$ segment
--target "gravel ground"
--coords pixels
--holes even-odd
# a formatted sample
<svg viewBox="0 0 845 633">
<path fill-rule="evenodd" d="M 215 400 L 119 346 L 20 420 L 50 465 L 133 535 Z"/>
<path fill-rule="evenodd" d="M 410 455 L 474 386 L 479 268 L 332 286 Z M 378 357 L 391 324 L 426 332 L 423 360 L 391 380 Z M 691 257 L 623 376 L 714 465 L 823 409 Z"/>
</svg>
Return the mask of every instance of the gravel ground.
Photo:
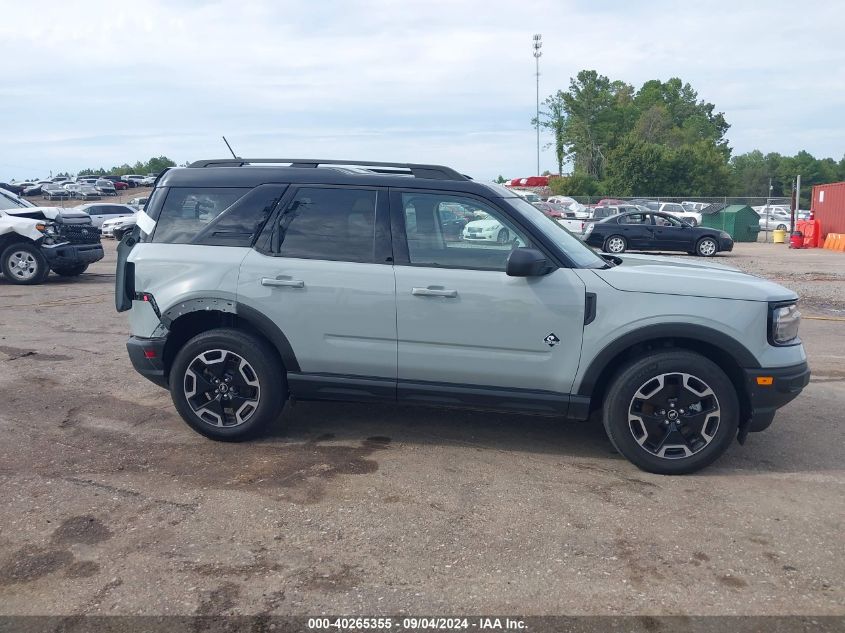
<svg viewBox="0 0 845 633">
<path fill-rule="evenodd" d="M 108 257 L 75 282 L 53 277 L 41 287 L 17 287 L 0 280 L 0 583 L 0 614 L 317 614 L 321 613 L 724 614 L 845 614 L 845 471 L 843 467 L 845 388 L 845 322 L 828 319 L 845 305 L 842 289 L 845 255 L 762 244 L 743 244 L 719 260 L 778 280 L 802 292 L 807 316 L 802 333 L 815 375 L 802 396 L 782 410 L 771 429 L 731 448 L 718 463 L 696 476 L 666 477 L 644 474 L 613 452 L 599 425 L 519 416 L 388 406 L 300 403 L 286 411 L 277 430 L 261 440 L 236 445 L 214 443 L 190 431 L 175 415 L 167 393 L 135 375 L 125 354 L 126 318 L 114 312 L 112 301 L 114 246 L 107 242 Z"/>
</svg>

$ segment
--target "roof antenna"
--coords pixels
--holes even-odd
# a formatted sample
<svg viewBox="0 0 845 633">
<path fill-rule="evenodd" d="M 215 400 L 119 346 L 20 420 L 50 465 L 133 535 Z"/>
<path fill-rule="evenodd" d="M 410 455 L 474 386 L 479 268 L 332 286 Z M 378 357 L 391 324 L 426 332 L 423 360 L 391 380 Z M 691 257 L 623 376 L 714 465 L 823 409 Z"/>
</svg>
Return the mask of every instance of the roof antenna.
<svg viewBox="0 0 845 633">
<path fill-rule="evenodd" d="M 236 155 L 231 146 L 225 137 L 226 136 L 222 136 L 222 138 L 229 150 L 232 154 L 233 158 L 238 159 L 240 158 Z"/>
</svg>

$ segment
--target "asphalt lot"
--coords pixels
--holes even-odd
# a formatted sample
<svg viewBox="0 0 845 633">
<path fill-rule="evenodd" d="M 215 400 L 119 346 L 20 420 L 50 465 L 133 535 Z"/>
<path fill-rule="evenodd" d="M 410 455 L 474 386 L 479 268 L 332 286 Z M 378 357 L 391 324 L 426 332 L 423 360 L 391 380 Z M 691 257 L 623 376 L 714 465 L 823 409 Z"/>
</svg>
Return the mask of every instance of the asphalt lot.
<svg viewBox="0 0 845 633">
<path fill-rule="evenodd" d="M 173 411 L 168 394 L 134 373 L 126 356 L 127 318 L 113 311 L 114 242 L 106 241 L 107 258 L 75 282 L 52 276 L 44 286 L 22 287 L 0 282 L 0 614 L 399 614 L 513 613 L 530 614 L 845 614 L 845 426 L 845 320 L 845 254 L 796 251 L 768 244 L 744 244 L 719 260 L 774 278 L 806 294 L 802 334 L 814 374 L 805 394 L 782 410 L 769 431 L 752 435 L 744 448 L 735 444 L 719 462 L 698 475 L 671 478 L 645 474 L 614 453 L 599 425 L 509 415 L 367 405 L 297 403 L 270 437 L 244 444 L 217 444 L 190 431 Z"/>
</svg>

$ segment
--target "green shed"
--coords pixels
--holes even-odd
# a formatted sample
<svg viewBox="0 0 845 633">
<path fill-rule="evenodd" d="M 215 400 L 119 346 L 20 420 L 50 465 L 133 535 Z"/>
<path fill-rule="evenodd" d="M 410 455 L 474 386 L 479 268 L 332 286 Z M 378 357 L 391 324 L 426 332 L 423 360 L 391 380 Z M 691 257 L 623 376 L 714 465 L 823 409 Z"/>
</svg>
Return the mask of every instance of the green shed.
<svg viewBox="0 0 845 633">
<path fill-rule="evenodd" d="M 713 204 L 703 209 L 701 226 L 722 230 L 730 234 L 735 242 L 756 242 L 760 229 L 759 216 L 751 207 L 741 204 Z"/>
</svg>

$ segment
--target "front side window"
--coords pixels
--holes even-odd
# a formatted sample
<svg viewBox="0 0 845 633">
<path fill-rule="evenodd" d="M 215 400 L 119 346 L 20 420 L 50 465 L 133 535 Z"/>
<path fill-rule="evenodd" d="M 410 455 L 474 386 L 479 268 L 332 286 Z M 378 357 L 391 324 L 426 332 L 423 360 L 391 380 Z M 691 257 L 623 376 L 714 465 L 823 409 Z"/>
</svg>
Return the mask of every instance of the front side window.
<svg viewBox="0 0 845 633">
<path fill-rule="evenodd" d="M 279 256 L 295 258 L 369 263 L 374 261 L 375 219 L 377 192 L 369 189 L 304 187 L 299 189 L 280 215 L 273 236 L 274 250 Z"/>
<path fill-rule="evenodd" d="M 444 193 L 403 193 L 401 197 L 410 264 L 415 265 L 504 271 L 508 256 L 513 248 L 531 245 L 525 235 L 498 209 L 476 200 Z"/>
</svg>

